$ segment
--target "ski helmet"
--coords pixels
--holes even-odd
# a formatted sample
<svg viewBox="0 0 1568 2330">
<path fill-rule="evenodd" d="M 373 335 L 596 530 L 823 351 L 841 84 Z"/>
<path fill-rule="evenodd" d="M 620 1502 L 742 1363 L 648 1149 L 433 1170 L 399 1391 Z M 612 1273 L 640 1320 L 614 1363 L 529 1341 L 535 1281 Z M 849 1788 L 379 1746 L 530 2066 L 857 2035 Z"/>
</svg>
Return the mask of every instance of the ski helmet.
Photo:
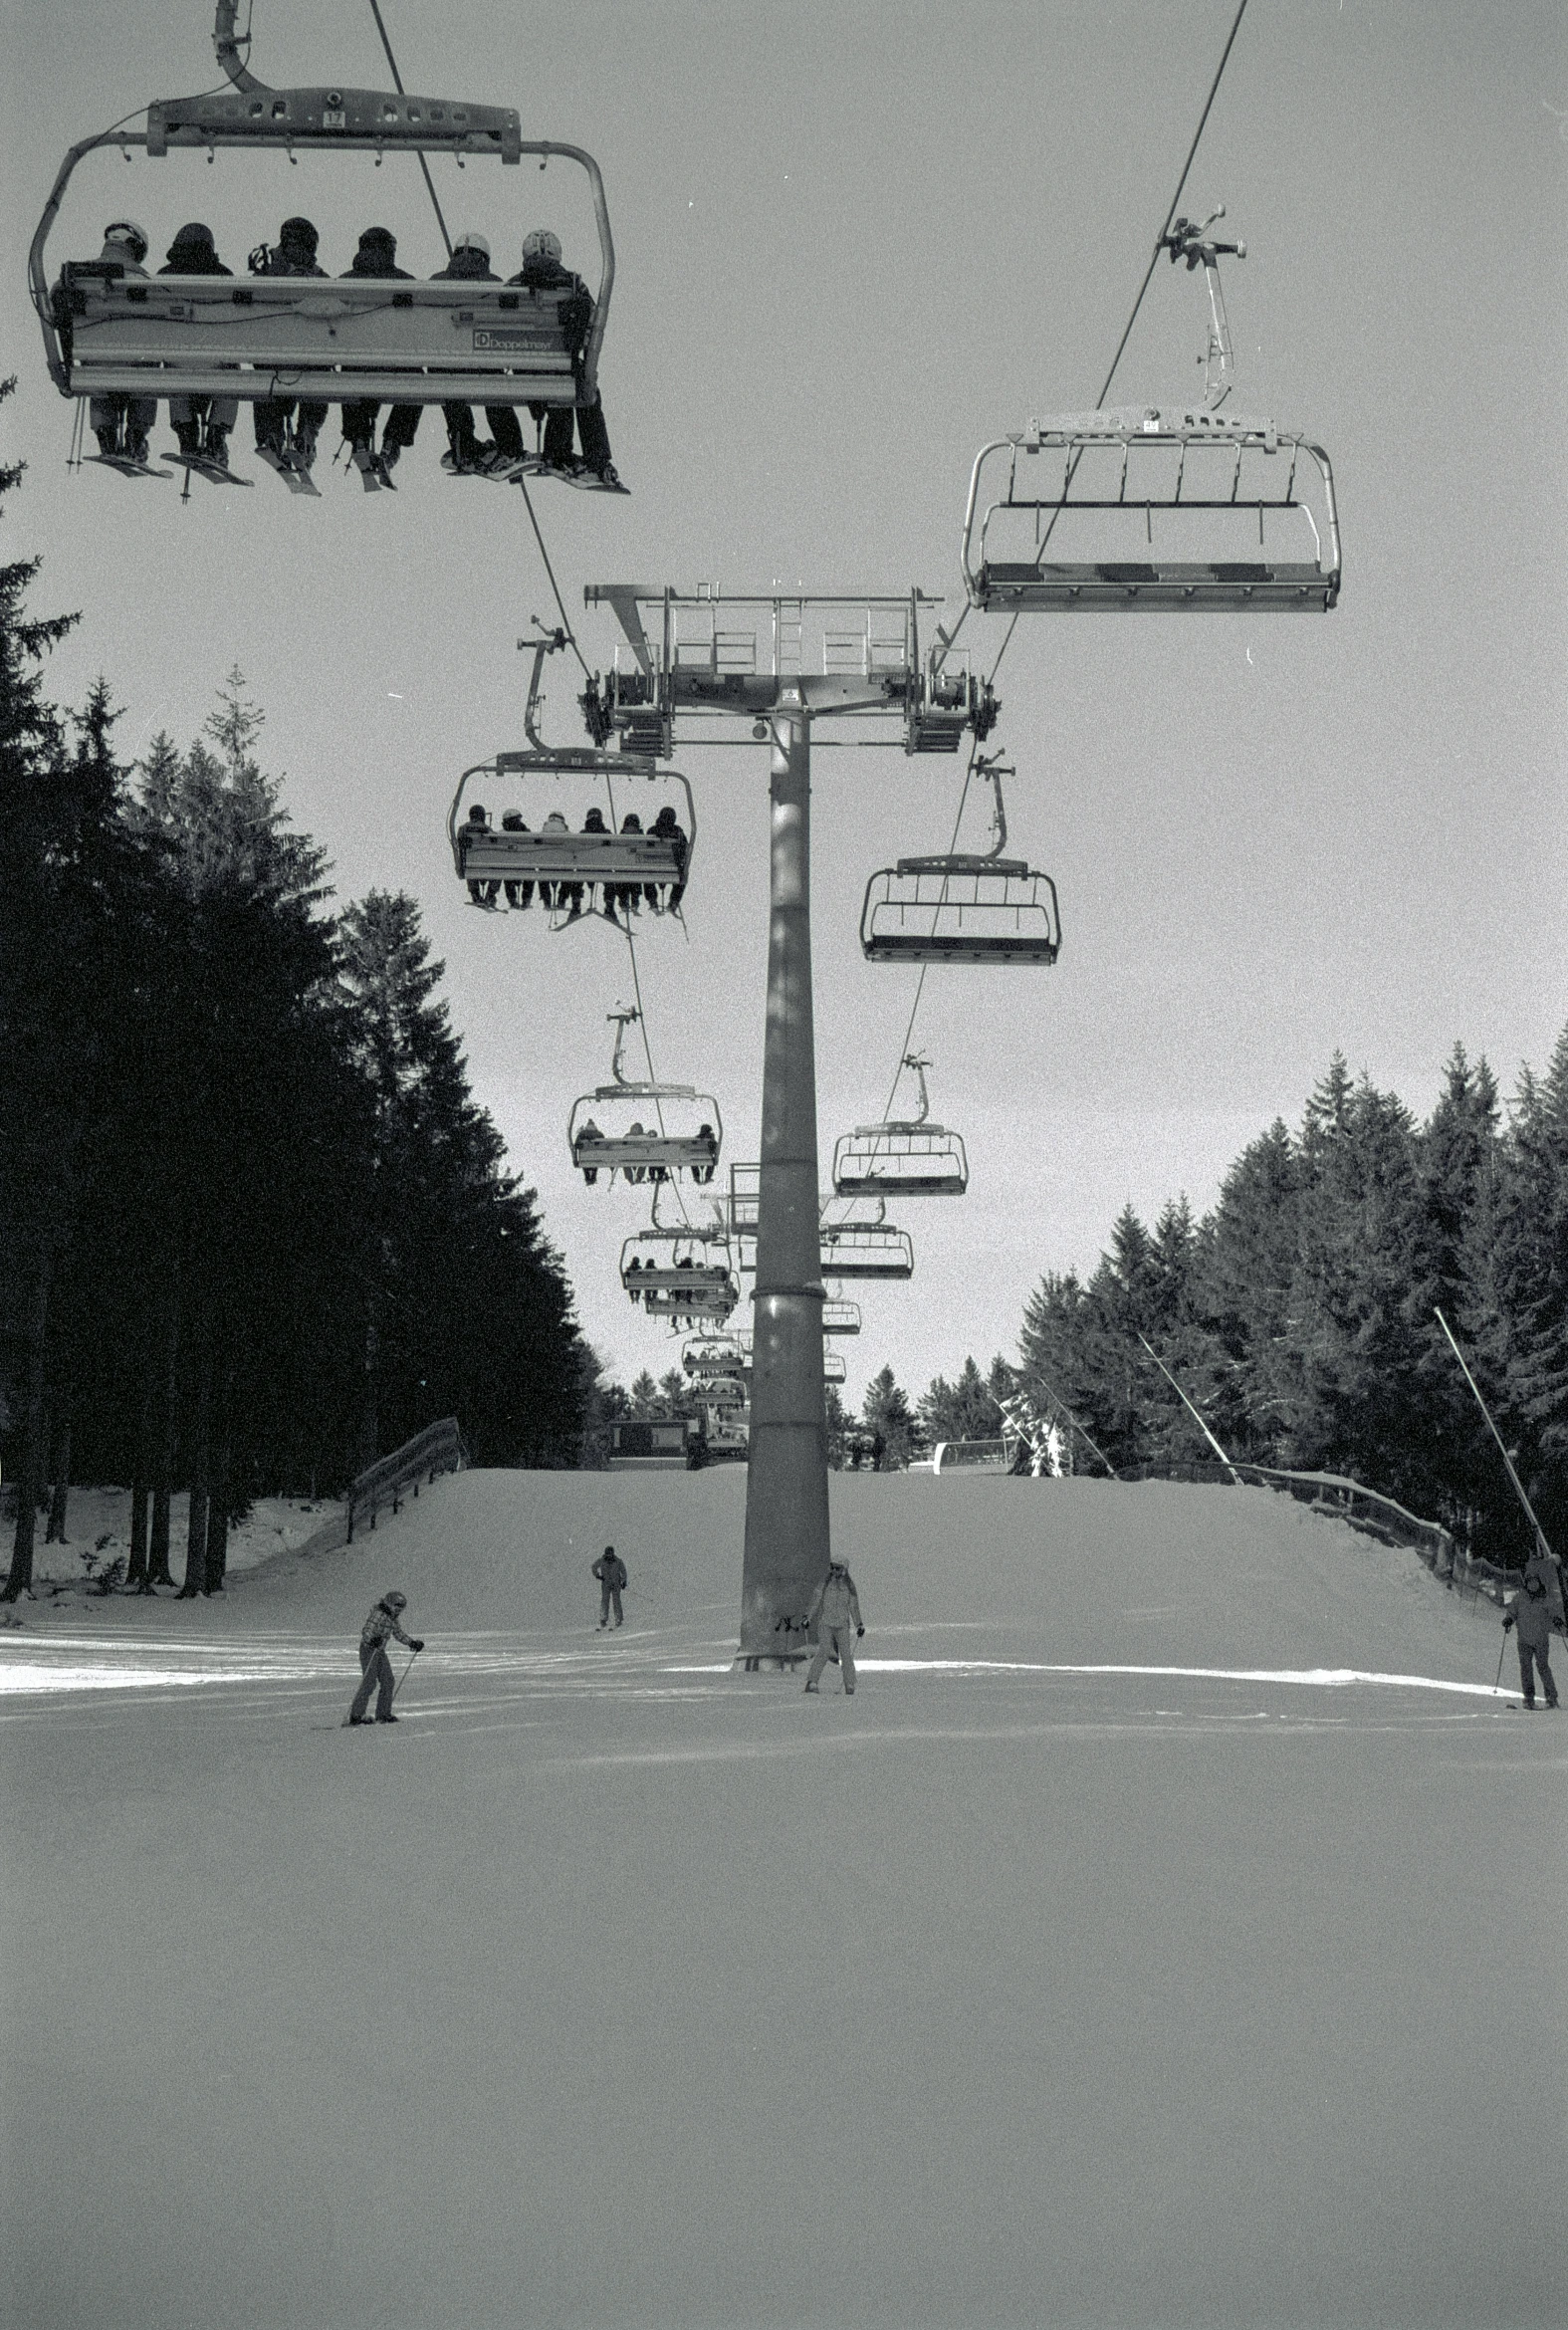
<svg viewBox="0 0 1568 2330">
<path fill-rule="evenodd" d="M 128 247 L 137 263 L 145 258 L 149 245 L 147 233 L 139 223 L 128 219 L 111 222 L 105 229 L 105 241 L 111 243 L 123 243 Z"/>
<path fill-rule="evenodd" d="M 401 1592 L 394 1589 L 386 1594 L 383 1598 L 383 1605 L 390 1610 L 400 1611 L 406 1607 L 406 1596 Z"/>
<path fill-rule="evenodd" d="M 491 247 L 489 241 L 483 234 L 473 230 L 466 230 L 458 235 L 454 247 L 454 254 L 465 249 L 473 250 L 488 260 L 491 255 Z"/>
<path fill-rule="evenodd" d="M 560 265 L 562 254 L 562 247 L 560 237 L 552 230 L 545 228 L 535 228 L 525 236 L 522 247 L 522 255 L 525 262 L 532 260 L 545 260 Z"/>
<path fill-rule="evenodd" d="M 280 231 L 280 244 L 302 244 L 314 255 L 319 245 L 319 232 L 312 221 L 302 216 L 293 216 L 283 222 Z"/>
<path fill-rule="evenodd" d="M 211 229 L 202 222 L 188 222 L 179 229 L 170 248 L 170 255 L 182 248 L 197 246 L 211 250 L 215 249 L 214 237 Z"/>
</svg>

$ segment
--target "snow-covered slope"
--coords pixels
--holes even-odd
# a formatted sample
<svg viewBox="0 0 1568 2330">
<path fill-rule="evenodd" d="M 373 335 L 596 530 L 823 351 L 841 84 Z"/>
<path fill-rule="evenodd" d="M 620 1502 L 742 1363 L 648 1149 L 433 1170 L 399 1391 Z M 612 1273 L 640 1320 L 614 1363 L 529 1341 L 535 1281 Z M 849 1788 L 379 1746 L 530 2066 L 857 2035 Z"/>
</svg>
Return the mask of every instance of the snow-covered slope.
<svg viewBox="0 0 1568 2330">
<path fill-rule="evenodd" d="M 837 1479 L 833 1519 L 865 1604 L 867 1671 L 855 1701 L 732 1672 L 745 1479 L 475 1474 L 439 1484 L 351 1550 L 269 1561 L 212 1604 L 103 1602 L 64 1619 L 34 1608 L 0 1655 L 32 1687 L 2 1700 L 6 1866 L 8 2318 L 33 2330 L 556 2326 L 720 2330 L 742 2325 L 1494 2325 L 1561 2318 L 1551 2230 L 1563 2170 L 1561 1718 L 1523 1718 L 1495 1696 L 1497 1616 L 1448 1596 L 1416 1562 L 1260 1492 L 986 1481 Z M 394 1582 L 427 1643 L 388 1732 L 340 1730 L 364 1610 Z M 625 1630 L 600 1638 L 588 1562 L 613 1540 L 632 1572 Z M 1295 1679 L 1352 1669 L 1449 1686 Z"/>
</svg>

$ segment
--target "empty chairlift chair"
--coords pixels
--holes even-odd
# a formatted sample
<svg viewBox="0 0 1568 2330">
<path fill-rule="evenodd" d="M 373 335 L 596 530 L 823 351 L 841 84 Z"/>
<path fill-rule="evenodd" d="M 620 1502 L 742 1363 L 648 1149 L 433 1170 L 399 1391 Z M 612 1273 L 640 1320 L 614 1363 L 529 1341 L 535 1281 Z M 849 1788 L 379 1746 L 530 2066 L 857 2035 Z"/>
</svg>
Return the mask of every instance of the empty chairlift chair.
<svg viewBox="0 0 1568 2330">
<path fill-rule="evenodd" d="M 995 784 L 997 840 L 991 852 L 906 857 L 870 876 L 863 901 L 859 935 L 865 959 L 892 963 L 1053 965 L 1062 945 L 1059 909 L 1054 881 L 1022 860 L 1005 857 L 1007 828 L 1001 779 L 1011 771 L 997 758 L 977 760 L 974 774 Z"/>
<path fill-rule="evenodd" d="M 148 106 L 145 131 L 112 131 L 81 141 L 66 156 L 32 243 L 28 273 L 52 376 L 63 394 L 327 400 L 587 406 L 597 398 L 596 369 L 614 276 L 614 255 L 600 172 L 593 158 L 577 146 L 524 138 L 515 109 L 337 87 L 273 89 L 254 79 L 242 62 L 235 36 L 236 0 L 218 0 L 215 45 L 231 89 Z M 44 247 L 78 161 L 104 145 L 142 146 L 155 159 L 174 149 L 266 149 L 374 155 L 402 151 L 519 163 L 524 154 L 574 161 L 588 177 L 600 250 L 600 280 L 586 316 L 551 292 L 493 282 L 175 277 L 146 281 L 103 261 L 66 261 L 58 285 L 49 285 Z"/>
<path fill-rule="evenodd" d="M 914 1196 L 963 1195 L 968 1185 L 967 1156 L 962 1138 L 955 1132 L 929 1121 L 929 1096 L 925 1079 L 929 1060 L 911 1052 L 901 1063 L 916 1070 L 920 1083 L 919 1115 L 908 1119 L 889 1118 L 875 1124 L 859 1126 L 839 1139 L 834 1150 L 833 1190 L 840 1197 L 900 1194 Z"/>
<path fill-rule="evenodd" d="M 1222 254 L 1244 256 L 1244 246 L 1212 238 L 1213 218 L 1200 224 L 1179 219 L 1163 241 L 1173 261 L 1205 270 L 1211 303 L 1206 404 L 1179 401 L 1043 415 L 982 449 L 974 465 L 964 527 L 962 561 L 968 597 L 978 609 L 1005 612 L 1324 612 L 1335 606 L 1341 583 L 1340 539 L 1332 468 L 1323 447 L 1266 419 L 1219 409 L 1231 389 L 1233 358 L 1217 262 Z"/>
<path fill-rule="evenodd" d="M 903 1281 L 913 1277 L 914 1262 L 912 1242 L 907 1233 L 887 1223 L 822 1223 L 819 1228 L 819 1266 L 824 1279 L 888 1280 Z"/>
<path fill-rule="evenodd" d="M 830 1297 L 823 1303 L 822 1320 L 822 1332 L 825 1337 L 858 1335 L 861 1330 L 861 1314 L 859 1304 L 851 1299 Z"/>
<path fill-rule="evenodd" d="M 686 1173 L 700 1186 L 712 1182 L 724 1136 L 717 1099 L 689 1085 L 627 1078 L 621 1070 L 626 1028 L 641 1017 L 635 1007 L 620 1006 L 607 1017 L 616 1028 L 611 1080 L 575 1100 L 566 1126 L 572 1162 L 591 1187 L 603 1173 L 609 1183 L 618 1171 L 628 1182 L 662 1184 L 673 1175 Z"/>
</svg>

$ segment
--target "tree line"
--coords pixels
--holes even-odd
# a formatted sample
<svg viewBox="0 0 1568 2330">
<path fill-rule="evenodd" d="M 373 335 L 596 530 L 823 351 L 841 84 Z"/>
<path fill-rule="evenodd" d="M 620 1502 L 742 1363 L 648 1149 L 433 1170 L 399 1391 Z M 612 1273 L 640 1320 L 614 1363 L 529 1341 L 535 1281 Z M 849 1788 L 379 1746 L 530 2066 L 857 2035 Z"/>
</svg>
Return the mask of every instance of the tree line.
<svg viewBox="0 0 1568 2330">
<path fill-rule="evenodd" d="M 1077 1462 L 1088 1470 L 1216 1461 L 1213 1447 L 1156 1360 L 1185 1391 L 1227 1454 L 1237 1461 L 1344 1474 L 1453 1528 L 1472 1549 L 1507 1562 L 1523 1558 L 1532 1536 L 1499 1455 L 1436 1313 L 1442 1310 L 1465 1354 L 1542 1525 L 1558 1545 L 1568 1536 L 1568 1028 L 1542 1076 L 1526 1068 L 1506 1110 L 1490 1067 L 1456 1045 L 1435 1109 L 1422 1125 L 1396 1095 L 1354 1078 L 1337 1052 L 1312 1094 L 1297 1132 L 1278 1119 L 1232 1164 L 1213 1212 L 1196 1222 L 1184 1198 L 1167 1203 L 1151 1230 L 1127 1206 L 1093 1275 L 1046 1274 L 1025 1308 L 1018 1375 L 1038 1406 L 1073 1426 Z"/>
<path fill-rule="evenodd" d="M 333 1493 L 365 1464 L 440 1415 L 457 1414 L 476 1462 L 574 1465 L 594 1372 L 533 1194 L 507 1168 L 501 1135 L 475 1100 L 414 900 L 382 890 L 334 912 L 324 852 L 291 824 L 256 752 L 263 719 L 233 671 L 201 736 L 182 749 L 161 733 L 133 767 L 118 757 L 111 689 L 102 679 L 76 713 L 47 700 L 42 664 L 78 618 L 29 614 L 37 560 L 0 565 L 0 1458 L 19 1492 L 8 1598 L 30 1585 L 39 1499 L 78 1478 L 132 1483 L 130 1584 L 172 1584 L 169 1497 L 190 1489 L 183 1591 L 221 1588 L 228 1527 L 259 1493 Z M 22 472 L 0 467 L 0 505 Z"/>
</svg>

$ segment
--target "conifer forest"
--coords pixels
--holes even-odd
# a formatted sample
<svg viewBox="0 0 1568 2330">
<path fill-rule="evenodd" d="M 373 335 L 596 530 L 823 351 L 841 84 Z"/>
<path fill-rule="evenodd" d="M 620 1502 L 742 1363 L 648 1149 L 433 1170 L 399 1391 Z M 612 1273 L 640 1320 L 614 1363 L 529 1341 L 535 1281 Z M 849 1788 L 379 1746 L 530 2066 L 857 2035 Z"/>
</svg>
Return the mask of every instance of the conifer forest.
<svg viewBox="0 0 1568 2330">
<path fill-rule="evenodd" d="M 20 1493 L 8 1594 L 30 1583 L 35 1511 L 47 1486 L 98 1480 L 133 1485 L 130 1585 L 168 1583 L 170 1492 L 189 1488 L 208 1591 L 221 1587 L 229 1521 L 278 1486 L 325 1496 L 434 1418 L 457 1414 L 475 1462 L 543 1467 L 577 1463 L 589 1359 L 532 1194 L 506 1170 L 500 1134 L 474 1098 L 413 899 L 377 890 L 344 906 L 333 898 L 323 851 L 290 825 L 278 784 L 261 766 L 263 715 L 231 672 L 199 737 L 156 735 L 134 765 L 120 758 L 111 679 L 71 712 L 49 701 L 45 663 L 76 618 L 30 611 L 36 560 L 0 566 L 0 1384 L 9 1395 L 0 1458 Z M 0 469 L 0 500 L 19 485 L 15 466 Z"/>
</svg>

